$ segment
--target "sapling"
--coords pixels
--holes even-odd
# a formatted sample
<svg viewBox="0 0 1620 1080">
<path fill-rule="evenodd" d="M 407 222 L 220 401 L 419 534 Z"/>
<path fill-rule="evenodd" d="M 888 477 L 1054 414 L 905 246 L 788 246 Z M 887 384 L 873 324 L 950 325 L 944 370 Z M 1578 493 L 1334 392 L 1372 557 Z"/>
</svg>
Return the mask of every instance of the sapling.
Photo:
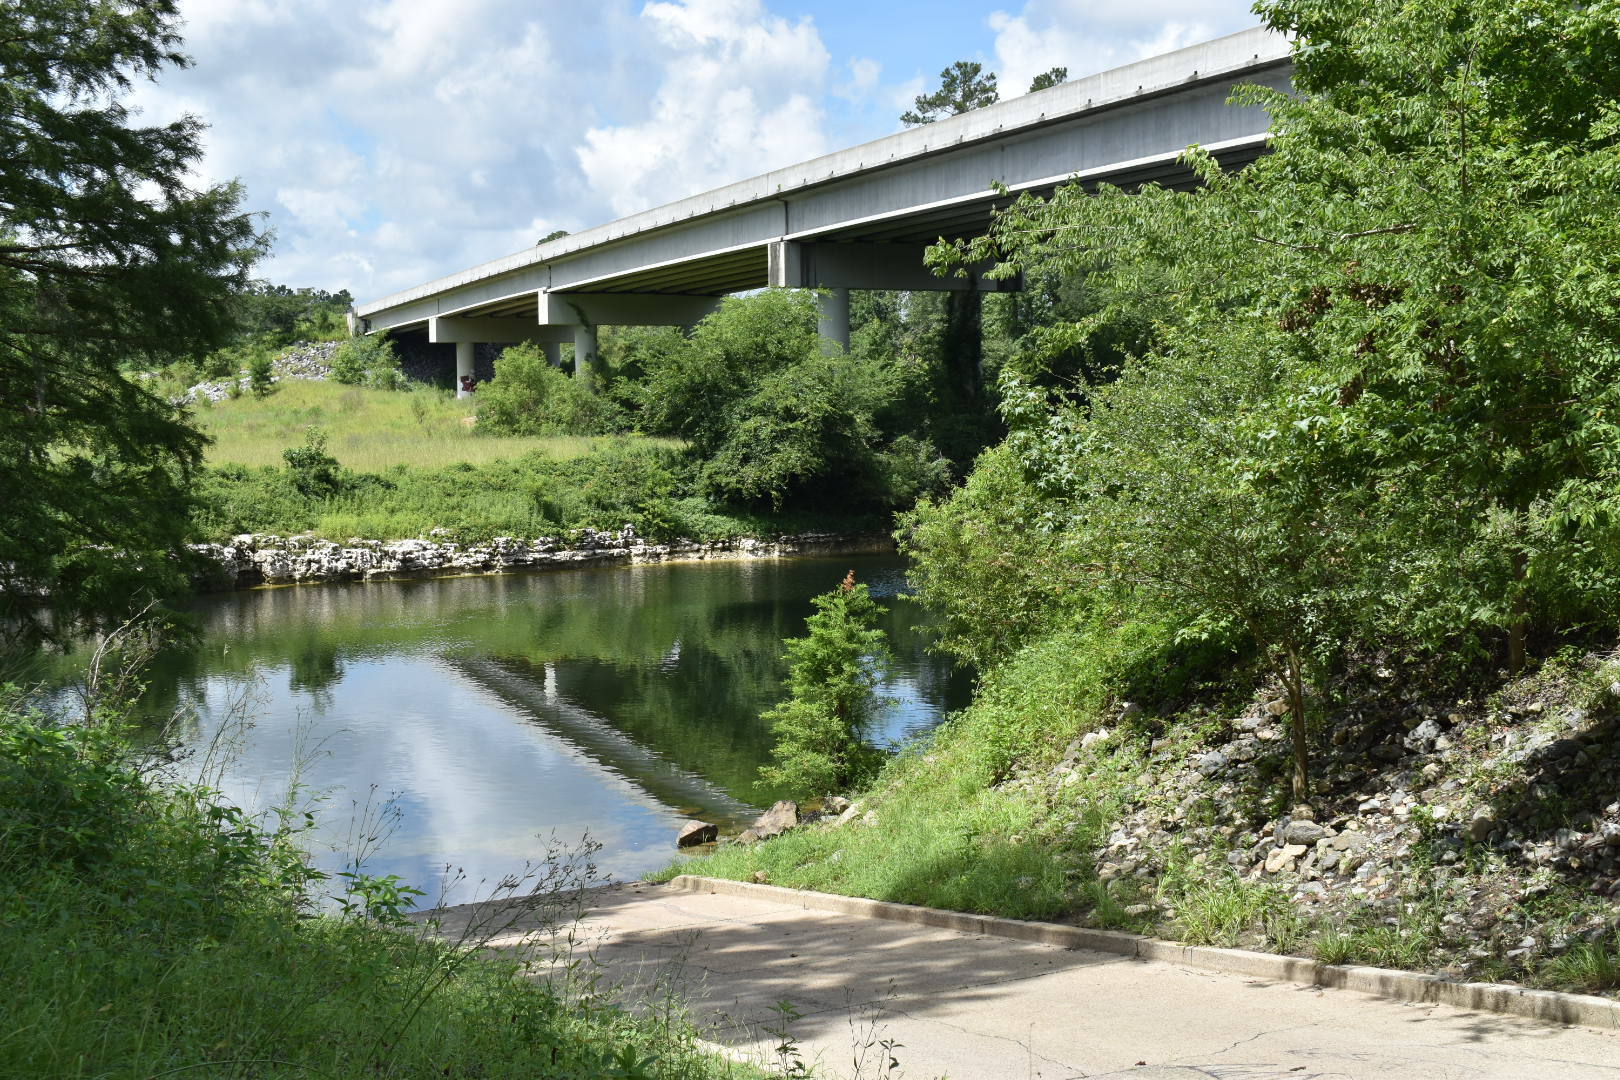
<svg viewBox="0 0 1620 1080">
<path fill-rule="evenodd" d="M 874 774 L 883 755 L 863 742 L 862 735 L 882 702 L 874 690 L 890 655 L 877 621 L 885 610 L 871 598 L 866 585 L 856 583 L 852 569 L 837 588 L 812 600 L 817 612 L 807 619 L 807 636 L 786 641 L 789 697 L 762 716 L 771 723 L 775 741 L 772 751 L 773 763 L 760 768 L 763 780 L 803 795 L 825 795 L 845 790 Z"/>
</svg>

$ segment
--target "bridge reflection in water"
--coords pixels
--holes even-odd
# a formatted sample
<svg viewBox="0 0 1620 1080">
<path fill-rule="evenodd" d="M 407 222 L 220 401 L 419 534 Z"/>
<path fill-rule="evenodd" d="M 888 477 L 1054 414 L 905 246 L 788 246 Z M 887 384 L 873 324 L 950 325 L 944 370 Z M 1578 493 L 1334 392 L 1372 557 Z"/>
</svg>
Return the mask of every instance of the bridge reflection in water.
<svg viewBox="0 0 1620 1080">
<path fill-rule="evenodd" d="M 170 654 L 154 672 L 146 708 L 156 717 L 181 706 L 196 715 L 183 737 L 195 747 L 207 746 L 230 729 L 231 704 L 247 693 L 253 725 L 242 734 L 219 783 L 229 797 L 251 808 L 276 804 L 293 781 L 325 796 L 317 862 L 327 870 L 341 869 L 356 806 L 391 797 L 400 817 L 391 837 L 369 864 L 370 873 L 396 873 L 436 899 L 444 867 L 463 867 L 470 879 L 442 897 L 448 903 L 472 898 L 478 879 L 495 880 L 544 852 L 549 835 L 574 844 L 587 833 L 602 845 L 601 866 L 624 878 L 667 863 L 679 820 L 694 814 L 733 825 L 776 795 L 755 782 L 771 740 L 758 715 L 780 695 L 782 637 L 802 633 L 810 597 L 833 586 L 850 567 L 889 601 L 888 631 L 899 660 L 886 693 L 902 702 L 872 736 L 885 743 L 926 728 L 966 700 L 971 678 L 926 651 L 932 634 L 916 605 L 891 598 L 905 583 L 897 558 L 867 557 L 655 566 L 364 585 L 265 590 L 200 599 L 194 611 L 203 635 L 197 647 Z"/>
</svg>

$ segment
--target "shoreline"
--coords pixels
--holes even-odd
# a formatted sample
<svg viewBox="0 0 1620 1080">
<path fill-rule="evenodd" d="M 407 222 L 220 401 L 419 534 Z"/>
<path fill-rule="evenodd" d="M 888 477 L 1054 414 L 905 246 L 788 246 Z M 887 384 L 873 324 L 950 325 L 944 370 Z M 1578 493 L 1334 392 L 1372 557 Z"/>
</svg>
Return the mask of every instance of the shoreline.
<svg viewBox="0 0 1620 1080">
<path fill-rule="evenodd" d="M 213 565 L 197 577 L 197 591 L 206 593 L 303 585 L 417 580 L 446 577 L 479 576 L 605 566 L 785 558 L 824 555 L 888 554 L 897 550 L 892 534 L 812 532 L 779 535 L 773 539 L 742 537 L 707 542 L 678 540 L 667 543 L 648 543 L 627 527 L 616 534 L 586 530 L 575 547 L 549 536 L 528 540 L 501 536 L 485 543 L 466 545 L 447 540 L 417 539 L 388 541 L 358 540 L 343 544 L 309 535 L 242 534 L 225 543 L 194 544 L 191 549 Z"/>
</svg>

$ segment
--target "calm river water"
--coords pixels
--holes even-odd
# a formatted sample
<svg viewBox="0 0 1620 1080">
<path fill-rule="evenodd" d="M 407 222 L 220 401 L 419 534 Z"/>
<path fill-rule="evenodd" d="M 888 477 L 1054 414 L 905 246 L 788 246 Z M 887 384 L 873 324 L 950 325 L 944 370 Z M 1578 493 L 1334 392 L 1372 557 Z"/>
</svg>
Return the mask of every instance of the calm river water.
<svg viewBox="0 0 1620 1080">
<path fill-rule="evenodd" d="M 179 708 L 196 718 L 182 734 L 193 747 L 229 749 L 219 786 L 245 809 L 280 804 L 295 781 L 320 801 L 315 857 L 324 870 L 342 869 L 363 828 L 367 803 L 395 810 L 391 834 L 364 867 L 371 874 L 395 874 L 429 894 L 424 902 L 464 902 L 545 852 L 551 837 L 572 846 L 587 834 L 603 846 L 595 862 L 617 878 L 631 877 L 669 862 L 680 819 L 694 815 L 735 827 L 777 794 L 759 787 L 756 769 L 768 759 L 769 731 L 757 717 L 781 696 L 781 638 L 802 634 L 811 596 L 834 587 L 850 567 L 889 607 L 886 627 L 897 661 L 883 694 L 896 700 L 871 739 L 893 746 L 967 702 L 969 678 L 926 650 L 931 637 L 923 610 L 903 598 L 904 568 L 896 558 L 848 557 L 683 564 L 409 582 L 258 590 L 204 598 L 195 603 L 203 644 L 166 657 L 152 676 L 147 706 L 155 716 Z M 466 879 L 445 889 L 458 870 Z"/>
</svg>

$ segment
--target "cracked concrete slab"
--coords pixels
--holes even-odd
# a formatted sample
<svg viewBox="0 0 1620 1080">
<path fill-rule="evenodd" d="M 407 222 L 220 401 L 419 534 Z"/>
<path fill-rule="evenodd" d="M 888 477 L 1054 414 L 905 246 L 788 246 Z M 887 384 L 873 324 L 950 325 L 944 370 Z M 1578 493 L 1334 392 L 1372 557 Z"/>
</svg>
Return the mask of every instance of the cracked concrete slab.
<svg viewBox="0 0 1620 1080">
<path fill-rule="evenodd" d="M 710 1039 L 766 1060 L 777 1039 L 766 1030 L 779 1023 L 778 1002 L 789 1002 L 801 1016 L 789 1025 L 807 1060 L 819 1061 L 826 1077 L 877 1076 L 886 1039 L 904 1077 L 1168 1080 L 1620 1080 L 1620 1033 L 1550 1025 L 1528 1019 L 1217 973 L 1109 954 L 812 910 L 764 899 L 689 892 L 638 884 L 593 891 L 587 915 L 576 929 L 594 953 L 601 977 L 639 1008 L 667 1008 L 673 992 Z M 452 908 L 440 915 L 453 930 L 465 916 Z"/>
</svg>

